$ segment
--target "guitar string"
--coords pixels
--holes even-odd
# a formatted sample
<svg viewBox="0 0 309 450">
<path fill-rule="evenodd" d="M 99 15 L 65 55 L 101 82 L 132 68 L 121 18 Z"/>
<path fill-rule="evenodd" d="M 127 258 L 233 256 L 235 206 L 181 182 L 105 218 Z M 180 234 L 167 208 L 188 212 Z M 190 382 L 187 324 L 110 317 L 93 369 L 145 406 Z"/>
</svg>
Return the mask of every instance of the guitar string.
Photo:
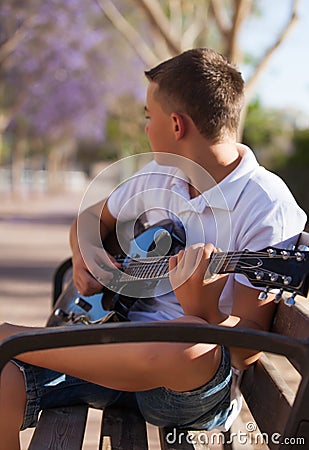
<svg viewBox="0 0 309 450">
<path fill-rule="evenodd" d="M 168 271 L 164 273 L 155 275 L 152 270 L 150 277 L 146 270 L 145 272 L 139 273 L 139 270 L 142 268 L 138 264 L 127 267 L 130 269 L 137 269 L 137 272 L 132 271 L 133 273 L 128 272 L 124 272 L 124 275 L 127 275 L 128 277 L 135 278 L 147 279 L 160 278 L 168 277 L 169 273 Z M 247 264 L 246 268 L 247 272 L 249 269 L 252 273 L 255 270 L 259 269 L 257 267 L 253 265 Z M 263 273 L 266 275 L 272 275 L 274 272 L 267 269 L 263 268 Z M 271 283 L 276 283 L 277 281 L 278 285 L 280 282 L 276 280 L 272 281 L 272 280 L 266 280 Z M 162 268 L 162 263 L 161 265 L 157 263 L 155 264 L 159 267 L 157 268 Z M 279 276 L 284 276 L 284 274 L 276 273 Z M 168 270 L 168 266 L 167 265 L 163 268 Z M 223 273 L 229 273 L 226 269 Z M 142 266 L 145 268 L 146 264 Z M 153 265 L 151 267 L 153 270 Z"/>
<path fill-rule="evenodd" d="M 287 260 L 296 259 L 296 255 L 290 255 L 285 257 L 282 255 L 274 255 L 270 256 L 267 252 L 250 252 L 250 254 L 243 252 L 228 252 L 225 254 L 215 254 L 212 260 L 221 258 L 222 259 L 229 259 L 229 261 L 234 262 L 239 260 L 240 256 L 242 260 L 247 259 L 257 258 L 265 256 L 270 260 L 276 259 Z M 150 256 L 145 258 L 139 257 L 134 258 L 129 256 L 123 257 L 115 258 L 117 262 L 124 262 L 128 257 L 132 261 L 139 263 L 141 262 L 145 263 L 158 262 L 163 259 L 171 259 L 174 255 L 158 256 L 152 257 Z M 301 252 L 301 254 L 305 254 L 309 252 Z M 229 254 L 234 254 L 230 258 Z"/>
<path fill-rule="evenodd" d="M 128 264 L 123 275 L 133 278 L 139 278 L 143 279 L 164 278 L 168 276 L 168 262 L 172 255 L 165 255 L 161 256 L 139 258 L 123 257 L 115 258 L 117 262 L 122 263 L 129 258 Z M 296 258 L 295 255 L 285 255 L 279 254 L 271 255 L 267 252 L 248 252 L 244 251 L 242 252 L 219 252 L 213 256 L 212 263 L 222 264 L 221 267 L 225 266 L 223 273 L 228 273 L 227 269 L 229 265 L 236 264 L 240 262 L 245 263 L 245 260 L 250 260 L 261 257 L 266 256 L 270 259 L 290 260 Z M 259 268 L 254 265 L 247 264 L 246 269 L 252 271 Z M 273 274 L 273 271 L 263 268 L 263 273 L 267 275 Z M 302 255 L 308 252 L 301 252 Z M 276 274 L 279 276 L 284 276 L 281 274 Z M 148 273 L 150 269 L 152 273 Z M 161 268 L 160 272 L 157 271 Z"/>
<path fill-rule="evenodd" d="M 144 265 L 142 266 L 152 265 L 156 264 L 159 265 L 168 261 L 173 256 L 168 255 L 164 256 L 149 257 L 143 258 L 142 257 L 138 258 L 127 257 L 123 258 L 117 258 L 116 261 L 120 263 L 124 261 L 129 258 L 128 264 L 132 267 Z M 259 256 L 264 255 L 268 256 L 268 253 L 254 253 L 255 256 L 249 255 L 244 255 L 240 258 L 242 252 L 233 254 L 230 258 L 228 255 L 215 255 L 212 260 L 213 263 L 218 262 L 235 263 L 240 262 L 244 260 L 250 260 L 254 258 L 258 258 Z M 278 259 L 285 261 L 293 259 L 295 261 L 296 257 L 292 255 L 286 258 L 284 258 L 278 254 L 277 256 L 269 257 L 269 260 Z"/>
</svg>

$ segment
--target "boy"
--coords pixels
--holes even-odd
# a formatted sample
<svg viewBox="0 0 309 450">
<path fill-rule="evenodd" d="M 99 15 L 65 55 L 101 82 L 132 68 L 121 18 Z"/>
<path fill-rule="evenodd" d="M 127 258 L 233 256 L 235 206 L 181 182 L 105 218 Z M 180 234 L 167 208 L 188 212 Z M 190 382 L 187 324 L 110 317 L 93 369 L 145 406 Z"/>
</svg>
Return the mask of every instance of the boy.
<svg viewBox="0 0 309 450">
<path fill-rule="evenodd" d="M 147 122 L 146 131 L 155 159 L 110 195 L 107 201 L 87 209 L 73 224 L 70 237 L 73 259 L 73 279 L 81 294 L 88 295 L 99 292 L 113 275 L 101 267 L 100 254 L 102 240 L 121 223 L 131 222 L 146 214 L 150 226 L 163 219 L 176 219 L 186 232 L 187 249 L 170 258 L 170 279 L 174 292 L 165 289 L 149 301 L 143 298 L 136 301 L 129 316 L 131 320 L 167 320 L 261 329 L 269 328 L 274 307 L 271 294 L 265 301 L 258 300 L 258 291 L 240 275 L 219 276 L 203 281 L 210 257 L 220 246 L 224 251 L 245 250 L 259 250 L 270 244 L 293 242 L 304 227 L 307 218 L 281 180 L 258 165 L 250 149 L 237 143 L 236 136 L 244 92 L 244 83 L 238 71 L 221 56 L 209 49 L 193 49 L 168 60 L 146 73 L 149 83 L 145 110 Z M 42 351 L 21 355 L 4 369 L 1 381 L 0 411 L 3 430 L 0 449 L 19 449 L 18 432 L 20 427 L 32 426 L 41 407 L 86 402 L 93 406 L 102 407 L 119 399 L 122 391 L 134 392 L 139 407 L 146 420 L 160 426 L 168 425 L 196 429 L 212 429 L 224 424 L 231 413 L 230 399 L 231 365 L 242 370 L 258 358 L 256 352 L 207 344 L 147 343 L 110 345 Z M 1 338 L 23 331 L 25 327 L 3 324 L 0 330 Z M 111 256 L 109 264 L 117 270 L 118 265 Z M 34 390 L 33 377 L 37 382 Z"/>
</svg>

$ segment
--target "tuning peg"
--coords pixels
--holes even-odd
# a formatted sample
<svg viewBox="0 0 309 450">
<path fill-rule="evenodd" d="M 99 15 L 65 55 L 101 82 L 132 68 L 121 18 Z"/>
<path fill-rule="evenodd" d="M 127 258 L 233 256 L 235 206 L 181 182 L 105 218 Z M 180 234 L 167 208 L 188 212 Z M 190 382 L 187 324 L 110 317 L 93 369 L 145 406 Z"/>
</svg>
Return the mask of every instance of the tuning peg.
<svg viewBox="0 0 309 450">
<path fill-rule="evenodd" d="M 293 292 L 291 296 L 285 299 L 284 302 L 286 305 L 290 307 L 294 305 L 295 304 L 295 300 L 296 292 Z"/>
<path fill-rule="evenodd" d="M 62 308 L 58 308 L 54 311 L 54 315 L 59 318 L 63 320 L 64 322 L 68 322 L 72 320 L 74 315 L 72 313 L 68 313 L 61 309 Z"/>
<path fill-rule="evenodd" d="M 260 281 L 261 280 L 264 278 L 264 272 L 262 271 L 256 271 L 255 274 L 256 280 Z"/>
<path fill-rule="evenodd" d="M 274 300 L 275 303 L 279 303 L 282 297 L 283 289 L 280 289 L 278 293 L 275 295 Z"/>
<path fill-rule="evenodd" d="M 269 248 L 268 250 L 267 248 L 267 252 L 269 256 L 269 257 L 273 257 L 276 256 L 277 253 L 275 249 Z"/>
<path fill-rule="evenodd" d="M 283 275 L 282 278 L 282 280 L 284 285 L 288 285 L 292 282 L 292 278 L 291 276 L 287 276 Z"/>
<path fill-rule="evenodd" d="M 258 299 L 262 301 L 267 299 L 268 297 L 268 295 L 269 287 L 266 287 L 264 291 L 261 291 L 258 297 Z"/>
<path fill-rule="evenodd" d="M 283 261 L 284 260 L 285 260 L 289 259 L 290 255 L 290 252 L 286 251 L 287 250 L 283 250 L 279 253 L 281 253 Z"/>
<path fill-rule="evenodd" d="M 300 262 L 304 260 L 305 258 L 305 257 L 304 253 L 298 251 L 294 253 L 296 254 L 295 255 L 296 261 Z"/>
<path fill-rule="evenodd" d="M 81 297 L 76 297 L 74 301 L 74 304 L 85 310 L 87 313 L 92 307 L 92 305 L 86 301 Z"/>
</svg>

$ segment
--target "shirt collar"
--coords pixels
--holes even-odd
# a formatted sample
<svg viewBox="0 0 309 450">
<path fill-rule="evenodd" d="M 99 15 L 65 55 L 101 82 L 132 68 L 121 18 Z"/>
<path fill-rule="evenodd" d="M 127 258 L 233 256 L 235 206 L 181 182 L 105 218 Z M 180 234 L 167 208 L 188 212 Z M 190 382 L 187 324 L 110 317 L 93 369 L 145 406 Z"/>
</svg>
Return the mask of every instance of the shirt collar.
<svg viewBox="0 0 309 450">
<path fill-rule="evenodd" d="M 253 171 L 259 166 L 254 154 L 250 148 L 242 144 L 237 144 L 238 148 L 242 151 L 243 156 L 238 166 L 216 186 L 207 191 L 202 194 L 203 200 L 207 202 L 208 206 L 228 210 L 233 210 L 237 202 L 249 180 Z"/>
<path fill-rule="evenodd" d="M 250 178 L 252 173 L 259 165 L 251 149 L 243 144 L 237 144 L 238 148 L 241 150 L 242 158 L 238 166 L 226 177 L 222 181 L 212 188 L 204 192 L 200 195 L 190 200 L 191 203 L 195 210 L 202 212 L 207 207 L 211 207 L 226 210 L 233 210 L 238 200 Z M 174 184 L 178 192 L 181 190 L 181 195 L 188 197 L 189 195 L 187 185 L 185 188 L 186 181 L 186 177 L 176 175 L 172 184 Z"/>
</svg>

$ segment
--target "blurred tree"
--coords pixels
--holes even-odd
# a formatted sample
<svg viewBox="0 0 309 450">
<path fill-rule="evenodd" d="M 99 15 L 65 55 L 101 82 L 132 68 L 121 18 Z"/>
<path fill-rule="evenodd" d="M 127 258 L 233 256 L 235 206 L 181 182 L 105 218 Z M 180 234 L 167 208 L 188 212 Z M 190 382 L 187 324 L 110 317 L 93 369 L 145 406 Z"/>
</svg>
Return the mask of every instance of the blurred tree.
<svg viewBox="0 0 309 450">
<path fill-rule="evenodd" d="M 257 98 L 249 104 L 243 132 L 243 143 L 254 149 L 260 163 L 271 169 L 278 168 L 283 165 L 285 161 L 290 155 L 293 149 L 292 145 L 292 141 L 294 130 L 291 117 L 289 117 L 285 111 L 263 107 Z"/>
<path fill-rule="evenodd" d="M 239 37 L 244 24 L 251 15 L 258 12 L 259 0 L 133 0 L 138 7 L 138 12 L 133 25 L 122 7 L 124 3 L 116 0 L 95 0 L 98 5 L 113 25 L 127 40 L 135 51 L 147 65 L 152 66 L 160 61 L 193 47 L 204 46 L 212 47 L 224 54 L 231 61 L 238 66 L 242 64 L 246 56 L 241 49 Z M 252 68 L 251 75 L 246 81 L 246 104 L 243 110 L 242 123 L 240 129 L 242 135 L 242 128 L 246 113 L 246 107 L 252 98 L 259 77 L 274 53 L 284 40 L 296 21 L 299 4 L 299 0 L 290 0 L 290 13 L 278 36 L 271 36 L 269 45 L 260 58 L 254 62 L 250 57 Z M 147 22 L 149 30 L 145 34 L 145 21 Z"/>
<path fill-rule="evenodd" d="M 106 132 L 104 141 L 100 142 L 88 141 L 79 142 L 77 157 L 78 161 L 82 163 L 88 174 L 91 175 L 91 167 L 94 162 L 119 159 L 135 154 L 147 152 L 150 149 L 147 137 L 144 131 L 145 126 L 144 113 L 143 107 L 130 95 L 126 95 L 116 102 L 110 112 L 106 125 Z M 92 158 L 89 158 L 89 150 L 91 148 Z M 129 170 L 135 170 L 139 167 L 135 166 Z M 138 158 L 133 162 L 138 164 Z"/>
<path fill-rule="evenodd" d="M 286 159 L 285 163 L 276 170 L 281 177 L 287 182 L 302 208 L 304 209 L 309 217 L 309 201 L 308 180 L 309 158 L 309 128 L 304 129 L 295 129 L 292 140 L 293 150 L 290 156 Z M 309 222 L 307 225 L 307 231 L 309 231 Z"/>
<path fill-rule="evenodd" d="M 309 167 L 309 129 L 296 129 L 294 132 L 293 141 L 294 151 L 290 158 L 288 159 L 287 164 L 296 168 L 303 168 L 305 167 L 307 171 Z"/>
<path fill-rule="evenodd" d="M 105 136 L 105 124 L 110 110 L 114 108 L 115 100 L 129 91 L 136 98 L 141 98 L 141 84 L 136 82 L 133 73 L 142 62 L 132 53 L 128 52 L 127 44 L 115 34 L 113 27 L 102 17 L 95 2 L 84 3 L 79 0 L 48 0 L 44 2 L 31 0 L 26 5 L 20 0 L 12 0 L 11 4 L 0 5 L 0 25 L 4 24 L 0 39 L 1 76 L 0 89 L 0 135 L 5 130 L 16 138 L 11 141 L 15 146 L 19 142 L 20 129 L 19 122 L 23 121 L 28 137 L 41 138 L 48 161 L 46 165 L 52 172 L 49 180 L 56 180 L 55 173 L 69 160 L 68 155 L 76 150 L 76 143 L 80 140 L 102 141 Z M 12 162 L 15 182 L 20 179 L 23 165 L 19 162 L 25 156 L 25 152 L 12 150 Z M 121 61 L 121 66 L 126 67 L 126 71 L 119 70 L 115 61 Z M 19 164 L 14 156 L 18 154 Z"/>
</svg>

